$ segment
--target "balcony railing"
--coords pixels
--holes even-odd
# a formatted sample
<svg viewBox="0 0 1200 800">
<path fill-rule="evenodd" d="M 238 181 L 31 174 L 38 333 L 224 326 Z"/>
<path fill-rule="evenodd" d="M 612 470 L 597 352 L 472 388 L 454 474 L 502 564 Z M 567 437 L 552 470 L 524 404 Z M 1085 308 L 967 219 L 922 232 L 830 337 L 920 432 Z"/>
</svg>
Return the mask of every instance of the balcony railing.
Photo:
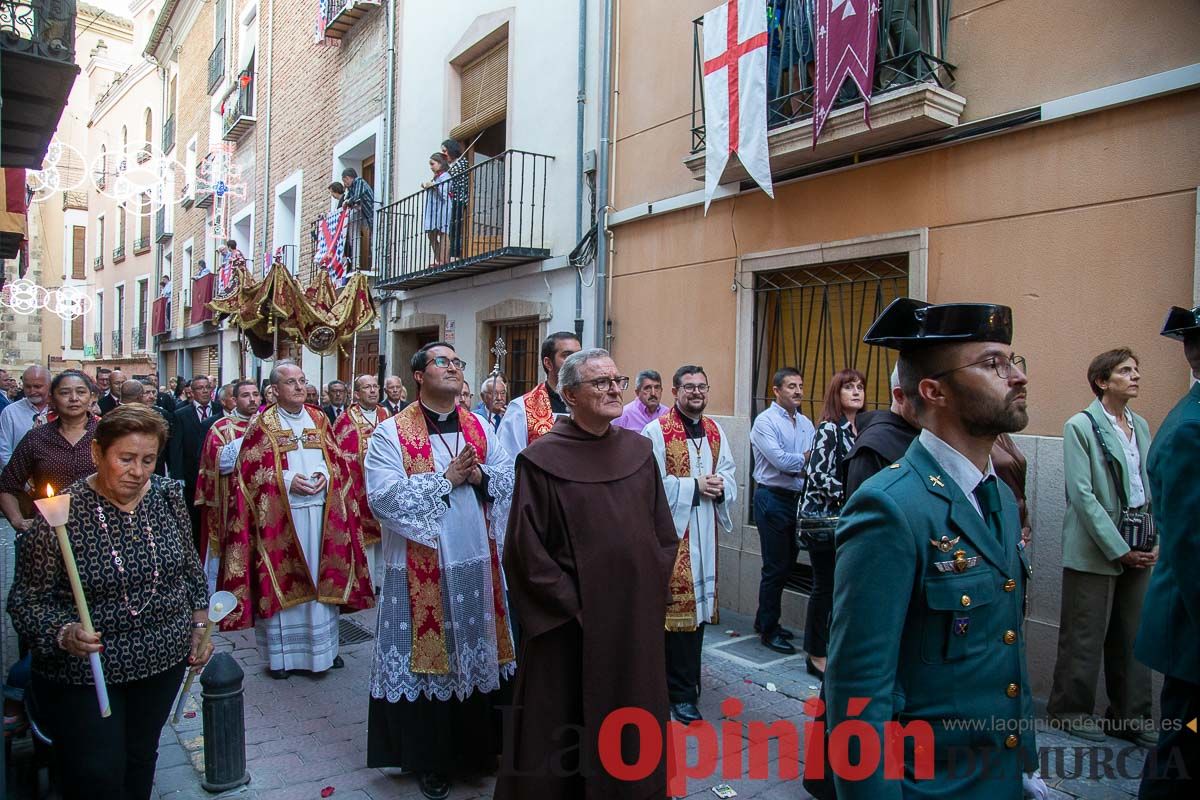
<svg viewBox="0 0 1200 800">
<path fill-rule="evenodd" d="M 133 245 L 133 251 L 135 255 L 142 254 L 149 251 L 151 247 L 150 236 L 136 238 Z"/>
<path fill-rule="evenodd" d="M 255 124 L 254 109 L 253 82 L 251 81 L 243 87 L 239 87 L 226 101 L 226 106 L 223 118 L 223 140 L 228 141 L 239 141 Z"/>
<path fill-rule="evenodd" d="M 163 124 L 162 129 L 162 149 L 163 155 L 172 151 L 175 145 L 175 129 L 176 125 L 175 116 L 171 115 Z"/>
<path fill-rule="evenodd" d="M 299 248 L 299 257 L 293 260 L 285 252 L 283 261 L 302 283 L 307 283 L 316 272 L 323 269 L 335 273 L 339 270 L 345 273 L 370 269 L 372 253 L 372 227 L 357 208 L 347 208 L 339 247 L 338 242 L 327 242 L 337 235 L 339 211 L 335 210 L 311 222 L 308 240 Z"/>
<path fill-rule="evenodd" d="M 124 261 L 126 256 L 126 252 L 124 244 L 121 244 L 114 248 L 112 252 L 112 259 L 114 264 Z"/>
<path fill-rule="evenodd" d="M 135 160 L 137 164 L 145 164 L 152 156 L 151 147 L 148 143 L 146 146 L 138 150 L 135 155 Z"/>
<path fill-rule="evenodd" d="M 103 269 L 104 265 L 104 260 L 102 255 L 95 257 L 93 261 L 93 266 L 94 270 L 99 270 Z"/>
<path fill-rule="evenodd" d="M 143 326 L 135 326 L 131 332 L 131 351 L 135 353 L 146 351 L 146 328 Z"/>
<path fill-rule="evenodd" d="M 86 190 L 67 190 L 62 192 L 62 210 L 87 210 L 88 206 L 88 198 Z"/>
<path fill-rule="evenodd" d="M 208 61 L 208 85 L 207 92 L 210 94 L 218 87 L 224 77 L 225 69 L 225 41 L 222 37 L 216 44 L 210 54 Z"/>
<path fill-rule="evenodd" d="M 169 296 L 158 297 L 153 303 L 151 315 L 151 336 L 156 336 L 168 335 L 170 331 L 170 323 L 171 301 Z"/>
<path fill-rule="evenodd" d="M 170 240 L 173 234 L 171 221 L 168 215 L 166 206 L 162 206 L 156 211 L 155 218 L 155 242 L 162 243 Z"/>
<path fill-rule="evenodd" d="M 3 113 L 0 117 L 0 161 L 5 167 L 40 169 L 79 70 L 75 57 L 76 23 L 76 0 L 0 0 L 0 48 L 3 64 Z"/>
<path fill-rule="evenodd" d="M 117 329 L 112 332 L 112 357 L 119 357 L 123 354 L 122 345 L 122 333 L 120 329 Z"/>
<path fill-rule="evenodd" d="M 342 39 L 351 28 L 371 9 L 380 6 L 380 0 L 321 0 L 321 15 L 324 21 L 324 37 L 335 39 Z"/>
<path fill-rule="evenodd" d="M 824 126 L 817 149 L 812 146 L 813 89 L 815 73 L 813 4 L 804 0 L 784 0 L 780 18 L 768 25 L 767 123 L 772 172 L 776 174 L 823 159 L 849 153 L 957 124 L 966 100 L 952 92 L 955 67 L 943 59 L 949 22 L 950 0 L 882 0 L 871 102 L 871 127 L 864 125 L 860 111 L 848 108 L 864 101 L 853 83 L 848 81 L 843 87 Z M 703 18 L 693 21 L 693 73 L 690 157 L 684 161 L 695 179 L 703 181 L 705 139 Z M 741 164 L 733 164 L 725 179 L 745 176 Z"/>
<path fill-rule="evenodd" d="M 103 348 L 104 340 L 102 332 L 96 331 L 93 338 L 94 354 L 95 359 L 103 357 Z"/>
<path fill-rule="evenodd" d="M 379 288 L 407 289 L 547 258 L 550 254 L 545 225 L 550 156 L 511 149 L 478 164 L 461 175 L 390 204 L 377 212 L 373 233 L 379 240 L 374 249 Z"/>
<path fill-rule="evenodd" d="M 195 208 L 207 208 L 211 206 L 213 201 L 213 192 L 210 179 L 212 166 L 216 156 L 212 153 L 208 153 L 197 165 L 193 179 L 195 188 L 191 196 Z"/>
</svg>

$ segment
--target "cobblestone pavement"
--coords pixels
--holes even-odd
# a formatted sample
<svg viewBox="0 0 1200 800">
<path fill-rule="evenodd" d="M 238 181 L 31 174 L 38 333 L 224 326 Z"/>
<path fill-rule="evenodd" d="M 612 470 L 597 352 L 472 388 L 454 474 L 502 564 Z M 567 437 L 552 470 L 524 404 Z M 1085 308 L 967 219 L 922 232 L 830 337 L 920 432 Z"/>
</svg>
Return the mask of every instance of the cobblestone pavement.
<svg viewBox="0 0 1200 800">
<path fill-rule="evenodd" d="M 295 675 L 283 682 L 268 679 L 250 631 L 216 637 L 217 650 L 231 653 L 244 670 L 246 749 L 250 784 L 217 796 L 203 790 L 203 739 L 199 681 L 195 682 L 179 725 L 167 724 L 162 735 L 155 790 L 156 800 L 196 800 L 213 797 L 264 800 L 308 800 L 322 797 L 330 788 L 332 800 L 404 800 L 421 797 L 415 777 L 366 767 L 366 722 L 372 641 L 341 646 L 346 668 L 317 676 Z M 762 647 L 752 633 L 751 618 L 723 611 L 721 624 L 706 628 L 700 709 L 707 721 L 722 722 L 721 703 L 731 697 L 742 702 L 739 735 L 733 739 L 746 769 L 747 722 L 787 720 L 802 727 L 805 700 L 816 695 L 819 683 L 805 672 L 803 654 L 784 658 Z M 1087 798 L 1091 800 L 1125 800 L 1135 795 L 1144 752 L 1113 738 L 1100 748 L 1051 730 L 1038 734 L 1052 798 Z M 686 798 L 716 798 L 713 788 L 726 783 L 742 798 L 778 800 L 810 797 L 797 780 L 781 780 L 789 769 L 803 771 L 803 751 L 780 754 L 775 741 L 771 742 L 769 779 L 708 777 L 688 780 Z M 16 743 L 8 771 L 9 798 L 29 799 L 31 750 L 26 739 Z M 489 775 L 458 776 L 451 799 L 490 798 L 494 781 Z M 0 559 L 5 597 L 11 580 L 11 529 L 0 522 Z M 368 610 L 342 619 L 374 633 L 374 612 Z M 7 629 L 3 664 L 7 667 L 15 657 L 15 640 Z M 696 764 L 696 744 L 690 744 L 688 764 Z"/>
</svg>

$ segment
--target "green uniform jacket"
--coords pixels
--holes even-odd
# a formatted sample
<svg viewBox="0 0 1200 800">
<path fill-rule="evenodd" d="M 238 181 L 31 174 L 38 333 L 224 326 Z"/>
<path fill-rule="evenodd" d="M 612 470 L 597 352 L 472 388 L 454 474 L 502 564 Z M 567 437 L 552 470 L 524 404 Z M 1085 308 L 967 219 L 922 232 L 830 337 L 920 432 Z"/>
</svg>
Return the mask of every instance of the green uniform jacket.
<svg viewBox="0 0 1200 800">
<path fill-rule="evenodd" d="M 914 780 L 912 746 L 906 747 L 904 781 L 884 779 L 883 764 L 866 780 L 850 781 L 835 776 L 838 800 L 881 800 L 905 798 L 952 798 L 956 800 L 1021 800 L 1021 774 L 1038 766 L 1022 624 L 1028 564 L 1020 544 L 1019 513 L 1013 492 L 1001 482 L 1003 541 L 999 543 L 968 499 L 918 440 L 913 442 L 903 459 L 866 481 L 851 497 L 843 511 L 837 531 L 836 571 L 829 662 L 825 683 L 831 756 L 840 744 L 836 725 L 850 719 L 866 720 L 881 738 L 884 723 L 926 721 L 934 731 L 933 779 Z M 848 716 L 848 703 L 856 697 L 870 700 L 863 712 Z M 957 572 L 950 565 L 959 554 L 974 563 Z"/>
<path fill-rule="evenodd" d="M 1159 557 L 1144 600 L 1140 627 L 1135 644 L 1135 656 L 1154 670 L 1194 684 L 1200 684 L 1200 582 L 1196 579 L 1200 570 L 1200 386 L 1194 385 L 1166 418 L 1150 451 L 1149 460 L 1150 491 L 1155 500 L 1155 516 L 1159 539 Z"/>
<path fill-rule="evenodd" d="M 1067 499 L 1062 535 L 1063 567 L 1082 572 L 1104 575 L 1121 575 L 1125 569 L 1118 559 L 1130 551 L 1117 529 L 1121 508 L 1120 500 L 1088 416 L 1081 412 L 1071 417 L 1064 426 L 1064 477 Z M 1105 415 L 1104 409 L 1099 400 L 1094 400 L 1087 410 L 1095 419 L 1107 445 L 1115 460 L 1117 474 L 1124 483 L 1125 497 L 1130 497 L 1129 469 L 1122 444 Z M 1147 474 L 1147 454 L 1150 443 L 1149 427 L 1145 419 L 1133 413 L 1133 426 L 1141 463 L 1140 475 L 1149 500 L 1151 495 Z"/>
</svg>

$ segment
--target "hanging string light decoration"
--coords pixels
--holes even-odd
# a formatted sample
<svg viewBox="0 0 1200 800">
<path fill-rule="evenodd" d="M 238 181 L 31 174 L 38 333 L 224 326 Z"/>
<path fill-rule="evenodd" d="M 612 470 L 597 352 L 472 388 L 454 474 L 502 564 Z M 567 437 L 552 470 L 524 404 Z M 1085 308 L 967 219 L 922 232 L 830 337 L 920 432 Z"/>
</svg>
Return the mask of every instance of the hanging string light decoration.
<svg viewBox="0 0 1200 800">
<path fill-rule="evenodd" d="M 55 314 L 65 321 L 69 321 L 89 313 L 93 306 L 92 298 L 75 286 L 65 286 L 52 289 L 47 289 L 27 279 L 20 279 L 15 281 L 7 282 L 0 292 L 0 306 L 10 308 L 17 314 L 28 315 L 45 310 Z"/>
</svg>

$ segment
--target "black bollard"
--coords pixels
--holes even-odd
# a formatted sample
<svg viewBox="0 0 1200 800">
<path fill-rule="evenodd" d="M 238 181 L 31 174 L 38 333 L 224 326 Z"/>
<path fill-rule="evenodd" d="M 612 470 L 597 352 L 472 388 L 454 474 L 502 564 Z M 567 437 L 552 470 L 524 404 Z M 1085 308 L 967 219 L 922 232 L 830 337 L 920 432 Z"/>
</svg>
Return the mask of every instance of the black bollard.
<svg viewBox="0 0 1200 800">
<path fill-rule="evenodd" d="M 205 773 L 202 785 L 206 791 L 214 793 L 222 792 L 247 783 L 250 779 L 246 769 L 243 685 L 244 672 L 231 655 L 223 652 L 213 655 L 201 674 Z"/>
</svg>

